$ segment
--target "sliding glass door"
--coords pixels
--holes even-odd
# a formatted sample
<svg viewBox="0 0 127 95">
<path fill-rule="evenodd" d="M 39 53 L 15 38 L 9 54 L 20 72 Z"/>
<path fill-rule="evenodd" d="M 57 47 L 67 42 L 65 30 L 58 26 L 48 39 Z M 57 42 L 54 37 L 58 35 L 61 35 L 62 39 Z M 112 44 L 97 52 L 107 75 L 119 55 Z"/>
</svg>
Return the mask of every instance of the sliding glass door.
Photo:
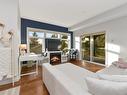
<svg viewBox="0 0 127 95">
<path fill-rule="evenodd" d="M 84 35 L 81 39 L 82 52 L 81 50 L 82 53 L 82 59 L 85 60 L 98 63 L 105 64 L 105 33 L 96 33 L 98 34 L 94 34 Z"/>
<path fill-rule="evenodd" d="M 90 36 L 84 36 L 82 39 L 82 59 L 85 60 L 90 61 Z"/>
<path fill-rule="evenodd" d="M 95 62 L 103 64 L 105 64 L 105 34 L 100 34 L 96 35 L 93 35 L 93 52 L 92 61 Z"/>
</svg>

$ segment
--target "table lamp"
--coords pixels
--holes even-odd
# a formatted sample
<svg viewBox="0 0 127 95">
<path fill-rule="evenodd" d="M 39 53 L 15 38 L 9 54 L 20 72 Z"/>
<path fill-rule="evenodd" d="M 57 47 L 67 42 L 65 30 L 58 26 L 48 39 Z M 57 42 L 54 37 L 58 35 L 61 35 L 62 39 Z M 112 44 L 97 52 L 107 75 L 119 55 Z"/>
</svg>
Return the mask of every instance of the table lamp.
<svg viewBox="0 0 127 95">
<path fill-rule="evenodd" d="M 20 50 L 20 54 L 23 55 L 27 52 L 27 45 L 25 44 L 21 44 L 19 47 Z"/>
</svg>

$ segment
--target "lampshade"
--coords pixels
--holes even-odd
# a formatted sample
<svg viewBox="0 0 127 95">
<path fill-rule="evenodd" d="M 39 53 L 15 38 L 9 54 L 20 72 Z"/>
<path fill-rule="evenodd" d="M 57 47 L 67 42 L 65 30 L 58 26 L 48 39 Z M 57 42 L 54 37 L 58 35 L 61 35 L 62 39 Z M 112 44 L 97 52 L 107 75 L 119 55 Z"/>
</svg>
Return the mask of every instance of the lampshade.
<svg viewBox="0 0 127 95">
<path fill-rule="evenodd" d="M 27 45 L 25 44 L 21 44 L 19 48 L 22 49 L 27 49 Z"/>
</svg>

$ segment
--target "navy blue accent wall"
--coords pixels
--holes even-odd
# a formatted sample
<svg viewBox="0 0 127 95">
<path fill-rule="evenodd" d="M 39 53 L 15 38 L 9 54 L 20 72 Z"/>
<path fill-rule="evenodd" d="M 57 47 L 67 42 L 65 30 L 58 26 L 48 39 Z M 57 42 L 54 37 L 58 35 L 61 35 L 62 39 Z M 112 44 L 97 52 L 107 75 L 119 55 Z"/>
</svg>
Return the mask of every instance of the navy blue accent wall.
<svg viewBox="0 0 127 95">
<path fill-rule="evenodd" d="M 71 35 L 71 48 L 73 48 L 73 32 L 68 31 L 68 28 L 64 27 L 51 24 L 40 22 L 27 19 L 23 18 L 21 18 L 21 42 L 22 44 L 26 44 L 27 42 L 27 27 L 34 28 L 42 29 L 54 31 L 68 33 L 72 34 Z"/>
</svg>

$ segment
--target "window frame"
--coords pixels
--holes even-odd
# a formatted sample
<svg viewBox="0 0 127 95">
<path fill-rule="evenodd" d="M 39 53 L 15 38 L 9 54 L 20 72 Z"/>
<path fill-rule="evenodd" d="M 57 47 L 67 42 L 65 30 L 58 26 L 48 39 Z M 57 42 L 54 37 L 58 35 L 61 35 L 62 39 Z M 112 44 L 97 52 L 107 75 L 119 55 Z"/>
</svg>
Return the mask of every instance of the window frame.
<svg viewBox="0 0 127 95">
<path fill-rule="evenodd" d="M 28 39 L 32 38 L 36 38 L 43 39 L 44 41 L 44 51 L 45 49 L 45 41 L 46 38 L 51 39 L 55 39 L 66 40 L 68 43 L 68 49 L 71 49 L 71 41 L 72 43 L 71 38 L 71 34 L 69 33 L 60 32 L 48 30 L 40 29 L 27 27 L 27 52 L 30 53 L 30 40 Z M 29 34 L 30 30 L 32 32 L 43 32 L 44 33 L 44 37 L 30 37 Z M 54 38 L 46 37 L 46 33 L 57 34 L 61 36 L 57 38 Z M 70 39 L 62 39 L 61 35 L 65 35 L 70 36 Z M 43 52 L 43 47 L 42 50 Z"/>
</svg>

